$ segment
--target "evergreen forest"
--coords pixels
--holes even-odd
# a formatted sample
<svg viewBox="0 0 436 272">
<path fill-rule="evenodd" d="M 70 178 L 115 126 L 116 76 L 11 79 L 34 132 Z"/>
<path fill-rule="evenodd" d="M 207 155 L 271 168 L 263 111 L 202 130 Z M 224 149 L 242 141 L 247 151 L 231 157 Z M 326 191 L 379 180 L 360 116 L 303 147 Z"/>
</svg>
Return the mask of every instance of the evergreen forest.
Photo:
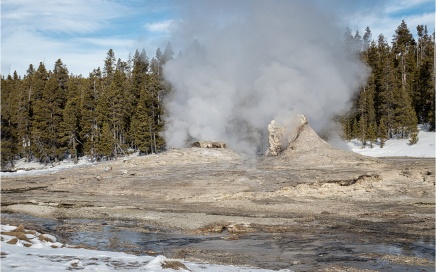
<svg viewBox="0 0 436 272">
<path fill-rule="evenodd" d="M 102 69 L 96 68 L 86 77 L 69 74 L 67 67 L 59 58 L 51 71 L 41 62 L 37 68 L 30 64 L 25 75 L 14 74 L 1 77 L 1 167 L 13 165 L 15 160 L 24 158 L 28 161 L 51 163 L 70 157 L 76 162 L 80 156 L 87 156 L 93 161 L 113 159 L 135 151 L 145 154 L 157 153 L 165 150 L 165 142 L 162 133 L 165 127 L 165 99 L 171 92 L 171 87 L 162 74 L 162 67 L 175 56 L 171 45 L 167 43 L 165 50 L 157 49 L 154 57 L 150 59 L 144 50 L 136 52 L 125 61 L 116 58 L 113 49 L 108 50 Z M 362 35 L 347 28 L 344 34 L 345 54 L 357 54 L 370 69 L 368 80 L 353 97 L 351 110 L 338 118 L 343 127 L 343 135 L 346 140 L 357 138 L 365 146 L 372 147 L 377 140 L 382 147 L 386 140 L 392 138 L 408 138 L 411 145 L 419 141 L 417 124 L 428 124 L 431 130 L 435 130 L 435 108 L 434 55 L 435 34 L 429 34 L 425 25 L 416 26 L 417 36 L 416 40 L 404 20 L 395 31 L 392 41 L 388 42 L 382 34 L 373 40 L 369 26 Z"/>
</svg>

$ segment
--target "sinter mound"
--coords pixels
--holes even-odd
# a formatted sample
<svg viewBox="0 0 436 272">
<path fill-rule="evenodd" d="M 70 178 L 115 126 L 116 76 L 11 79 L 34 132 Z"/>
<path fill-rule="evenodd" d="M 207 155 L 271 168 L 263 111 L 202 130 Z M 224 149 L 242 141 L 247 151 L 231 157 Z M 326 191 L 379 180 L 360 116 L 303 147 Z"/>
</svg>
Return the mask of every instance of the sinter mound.
<svg viewBox="0 0 436 272">
<path fill-rule="evenodd" d="M 297 128 L 298 132 L 296 138 L 279 154 L 275 156 L 266 157 L 263 163 L 265 166 L 278 167 L 284 166 L 289 167 L 299 167 L 303 166 L 319 168 L 330 167 L 344 164 L 348 166 L 357 165 L 370 164 L 376 162 L 376 160 L 350 151 L 338 150 L 325 141 L 311 128 L 309 124 L 305 123 Z"/>
</svg>

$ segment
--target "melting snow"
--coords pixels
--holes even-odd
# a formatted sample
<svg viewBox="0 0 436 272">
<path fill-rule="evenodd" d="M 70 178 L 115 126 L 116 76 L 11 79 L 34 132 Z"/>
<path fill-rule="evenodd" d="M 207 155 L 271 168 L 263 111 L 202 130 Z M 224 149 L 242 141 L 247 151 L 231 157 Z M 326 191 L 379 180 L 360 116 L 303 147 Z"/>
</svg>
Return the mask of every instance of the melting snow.
<svg viewBox="0 0 436 272">
<path fill-rule="evenodd" d="M 26 233 L 26 240 L 17 239 L 13 232 L 18 228 L 16 226 L 0 225 L 1 237 L 1 271 L 34 271 L 55 272 L 67 270 L 98 271 L 139 271 L 143 272 L 152 271 L 162 271 L 169 272 L 177 270 L 162 267 L 168 262 L 178 262 L 184 265 L 188 270 L 181 268 L 176 271 L 189 271 L 234 272 L 238 271 L 245 272 L 266 272 L 271 270 L 231 266 L 216 265 L 201 263 L 186 262 L 182 260 L 175 260 L 169 259 L 163 256 L 139 256 L 117 252 L 100 251 L 76 248 L 56 242 L 56 238 L 50 235 L 38 233 L 38 232 L 25 230 L 20 233 Z M 284 272 L 289 270 L 280 270 Z"/>
<path fill-rule="evenodd" d="M 419 140 L 417 144 L 413 145 L 409 145 L 409 139 L 393 139 L 386 141 L 385 145 L 382 149 L 379 143 L 374 144 L 372 149 L 368 146 L 362 148 L 361 142 L 355 139 L 348 142 L 348 147 L 353 151 L 360 154 L 373 157 L 403 156 L 418 157 L 435 157 L 435 132 L 429 132 L 423 124 L 419 126 L 420 132 L 419 130 L 418 136 Z"/>
</svg>

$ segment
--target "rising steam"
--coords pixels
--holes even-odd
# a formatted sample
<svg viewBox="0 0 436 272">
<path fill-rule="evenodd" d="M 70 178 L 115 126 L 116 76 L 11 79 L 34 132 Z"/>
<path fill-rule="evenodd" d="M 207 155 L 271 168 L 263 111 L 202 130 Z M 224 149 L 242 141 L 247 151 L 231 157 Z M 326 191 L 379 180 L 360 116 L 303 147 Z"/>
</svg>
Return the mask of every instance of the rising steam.
<svg viewBox="0 0 436 272">
<path fill-rule="evenodd" d="M 234 150 L 250 153 L 258 152 L 268 124 L 274 119 L 281 123 L 286 123 L 300 113 L 306 115 L 311 125 L 317 130 L 325 129 L 333 117 L 348 108 L 350 98 L 366 77 L 366 68 L 357 58 L 343 52 L 342 37 L 344 28 L 339 27 L 334 17 L 323 13 L 302 1 L 275 1 L 249 0 L 245 1 L 192 1 L 174 39 L 174 44 L 184 45 L 183 53 L 165 65 L 164 76 L 174 87 L 173 95 L 166 104 L 169 113 L 165 138 L 169 147 L 184 147 L 190 139 L 224 141 Z"/>
</svg>

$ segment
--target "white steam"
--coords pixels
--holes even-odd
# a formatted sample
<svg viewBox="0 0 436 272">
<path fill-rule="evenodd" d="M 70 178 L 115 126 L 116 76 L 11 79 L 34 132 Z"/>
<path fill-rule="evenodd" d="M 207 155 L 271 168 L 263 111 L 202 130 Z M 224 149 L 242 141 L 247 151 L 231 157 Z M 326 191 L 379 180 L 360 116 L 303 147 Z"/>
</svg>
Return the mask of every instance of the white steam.
<svg viewBox="0 0 436 272">
<path fill-rule="evenodd" d="M 196 1 L 191 3 L 176 35 L 174 44 L 185 45 L 181 55 L 166 64 L 164 68 L 164 75 L 174 88 L 173 95 L 166 104 L 169 114 L 165 136 L 168 147 L 183 147 L 192 139 L 201 140 L 224 141 L 234 150 L 250 153 L 258 152 L 268 124 L 274 119 L 281 123 L 300 114 L 304 114 L 315 130 L 325 129 L 333 117 L 348 108 L 350 98 L 366 77 L 366 68 L 357 58 L 345 53 L 342 43 L 343 28 L 338 26 L 333 16 L 329 16 L 302 1 L 273 1 L 252 0 L 248 1 Z"/>
</svg>

